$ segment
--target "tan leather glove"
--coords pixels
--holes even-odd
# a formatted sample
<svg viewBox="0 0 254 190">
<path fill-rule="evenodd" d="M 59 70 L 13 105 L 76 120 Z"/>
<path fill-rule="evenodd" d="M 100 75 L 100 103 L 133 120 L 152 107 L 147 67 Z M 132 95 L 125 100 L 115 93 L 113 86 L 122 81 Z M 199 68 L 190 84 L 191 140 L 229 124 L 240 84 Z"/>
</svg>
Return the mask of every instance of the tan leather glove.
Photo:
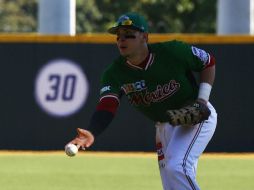
<svg viewBox="0 0 254 190">
<path fill-rule="evenodd" d="M 174 110 L 169 110 L 165 113 L 169 116 L 169 123 L 174 126 L 180 125 L 185 126 L 192 126 L 199 123 L 203 122 L 203 121 L 208 119 L 211 113 L 211 112 L 207 106 L 206 104 L 197 101 L 191 105 L 178 109 Z"/>
</svg>

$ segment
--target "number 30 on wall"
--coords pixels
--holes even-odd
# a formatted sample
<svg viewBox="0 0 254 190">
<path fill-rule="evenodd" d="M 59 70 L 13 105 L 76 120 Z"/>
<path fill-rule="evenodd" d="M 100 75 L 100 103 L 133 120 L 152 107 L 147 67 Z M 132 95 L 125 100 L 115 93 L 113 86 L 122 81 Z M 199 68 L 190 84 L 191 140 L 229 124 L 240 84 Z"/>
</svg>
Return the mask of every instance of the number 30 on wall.
<svg viewBox="0 0 254 190">
<path fill-rule="evenodd" d="M 50 86 L 52 93 L 46 95 L 46 100 L 49 101 L 57 101 L 58 98 L 60 98 L 64 101 L 69 101 L 73 100 L 74 94 L 75 93 L 76 81 L 77 76 L 73 74 L 68 74 L 64 76 L 62 76 L 58 74 L 50 74 L 48 77 L 49 82 L 50 84 L 52 81 L 52 85 Z"/>
<path fill-rule="evenodd" d="M 41 108 L 49 114 L 55 116 L 68 116 L 75 113 L 82 107 L 86 100 L 88 93 L 89 88 L 87 80 L 85 75 L 81 68 L 75 63 L 69 60 L 62 59 L 60 60 L 55 60 L 51 61 L 44 66 L 39 72 L 35 81 L 35 97 L 38 104 Z"/>
</svg>

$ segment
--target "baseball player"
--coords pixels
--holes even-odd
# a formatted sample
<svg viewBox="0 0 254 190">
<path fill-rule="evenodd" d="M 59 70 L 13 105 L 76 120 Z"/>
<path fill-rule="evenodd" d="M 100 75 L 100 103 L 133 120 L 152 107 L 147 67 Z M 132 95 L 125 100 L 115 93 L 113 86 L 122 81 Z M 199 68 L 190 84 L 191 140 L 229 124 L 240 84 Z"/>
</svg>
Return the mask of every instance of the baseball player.
<svg viewBox="0 0 254 190">
<path fill-rule="evenodd" d="M 140 15 L 135 13 L 126 13 L 119 18 L 115 26 L 109 29 L 108 32 L 116 35 L 116 40 L 117 46 L 120 52 L 120 56 L 105 70 L 101 80 L 100 100 L 92 117 L 89 126 L 85 129 L 77 128 L 78 135 L 70 143 L 76 144 L 79 147 L 85 148 L 91 146 L 95 139 L 110 123 L 115 115 L 121 99 L 122 95 L 127 96 L 129 103 L 146 116 L 155 122 L 156 130 L 156 143 L 160 173 L 164 190 L 196 190 L 200 189 L 196 180 L 196 172 L 198 160 L 200 156 L 206 147 L 213 135 L 216 127 L 217 117 L 216 111 L 209 101 L 209 98 L 215 76 L 215 60 L 213 56 L 207 52 L 198 48 L 176 40 L 152 44 L 148 44 L 148 28 L 146 20 Z M 201 81 L 197 82 L 193 76 L 193 72 L 199 73 Z"/>
</svg>

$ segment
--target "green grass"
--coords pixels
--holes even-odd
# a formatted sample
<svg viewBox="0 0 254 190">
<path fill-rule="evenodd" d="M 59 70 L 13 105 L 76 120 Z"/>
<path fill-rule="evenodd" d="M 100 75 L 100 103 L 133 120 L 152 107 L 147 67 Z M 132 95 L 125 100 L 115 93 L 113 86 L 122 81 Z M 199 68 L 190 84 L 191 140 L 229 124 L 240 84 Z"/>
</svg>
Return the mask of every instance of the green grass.
<svg viewBox="0 0 254 190">
<path fill-rule="evenodd" d="M 199 162 L 198 171 L 198 179 L 201 189 L 208 190 L 254 190 L 254 159 L 253 155 L 245 155 L 241 156 L 237 155 L 238 156 L 228 156 L 208 157 L 201 158 Z"/>
<path fill-rule="evenodd" d="M 7 190 L 158 190 L 162 189 L 157 163 L 157 159 L 155 154 L 144 155 L 140 154 L 101 154 L 83 153 L 73 158 L 69 158 L 62 153 L 16 153 L 8 153 L 0 152 L 0 189 Z M 229 157 L 219 156 L 204 156 L 199 160 L 198 175 L 198 180 L 202 190 L 254 190 L 254 156 L 244 158 L 236 156 Z"/>
</svg>

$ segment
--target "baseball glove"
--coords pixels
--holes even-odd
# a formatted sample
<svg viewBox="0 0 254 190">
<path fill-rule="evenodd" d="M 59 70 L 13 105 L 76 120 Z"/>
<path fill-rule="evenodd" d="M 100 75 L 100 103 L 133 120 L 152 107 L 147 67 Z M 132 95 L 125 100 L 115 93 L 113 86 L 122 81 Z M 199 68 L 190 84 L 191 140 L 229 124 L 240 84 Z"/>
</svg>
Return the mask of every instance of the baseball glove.
<svg viewBox="0 0 254 190">
<path fill-rule="evenodd" d="M 211 113 L 211 112 L 207 106 L 203 103 L 199 102 L 195 102 L 194 104 L 175 110 L 169 110 L 165 113 L 168 115 L 169 119 L 169 123 L 174 126 L 178 125 L 187 126 L 191 126 L 201 122 L 205 120 L 207 120 Z"/>
</svg>

